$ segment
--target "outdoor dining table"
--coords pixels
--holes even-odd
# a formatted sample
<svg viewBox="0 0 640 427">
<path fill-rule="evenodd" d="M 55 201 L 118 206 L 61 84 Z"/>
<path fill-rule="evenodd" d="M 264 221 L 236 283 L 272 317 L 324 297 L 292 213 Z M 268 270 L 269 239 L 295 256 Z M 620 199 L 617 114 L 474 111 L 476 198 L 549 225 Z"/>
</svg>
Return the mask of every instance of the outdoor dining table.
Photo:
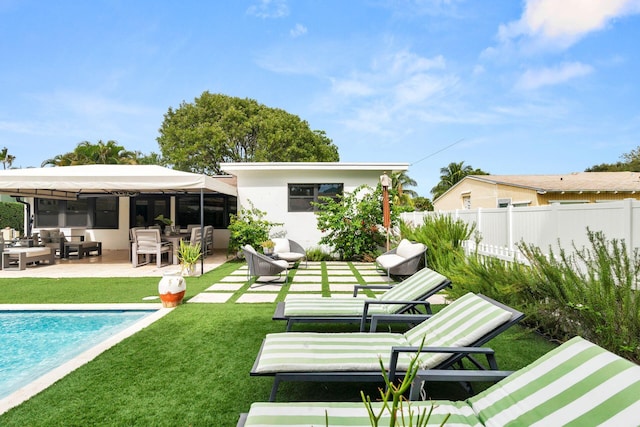
<svg viewBox="0 0 640 427">
<path fill-rule="evenodd" d="M 162 236 L 162 241 L 172 242 L 173 252 L 173 264 L 175 265 L 179 264 L 178 252 L 179 250 L 180 240 L 190 237 L 188 233 L 181 233 L 176 235 L 166 235 Z"/>
</svg>

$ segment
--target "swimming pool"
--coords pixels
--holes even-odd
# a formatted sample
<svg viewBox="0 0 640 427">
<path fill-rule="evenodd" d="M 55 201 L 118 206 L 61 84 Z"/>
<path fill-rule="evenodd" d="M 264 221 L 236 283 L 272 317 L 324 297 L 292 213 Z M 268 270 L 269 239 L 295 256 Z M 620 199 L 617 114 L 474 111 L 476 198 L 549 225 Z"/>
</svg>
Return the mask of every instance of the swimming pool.
<svg viewBox="0 0 640 427">
<path fill-rule="evenodd" d="M 158 314 L 164 310 L 148 309 L 74 310 L 0 310 L 0 389 L 0 414 L 5 403 L 13 406 L 23 400 L 27 388 L 26 398 L 34 394 L 124 338 L 159 318 Z M 55 371 L 60 371 L 43 383 L 32 386 Z M 82 360 L 71 363 L 82 354 Z"/>
</svg>

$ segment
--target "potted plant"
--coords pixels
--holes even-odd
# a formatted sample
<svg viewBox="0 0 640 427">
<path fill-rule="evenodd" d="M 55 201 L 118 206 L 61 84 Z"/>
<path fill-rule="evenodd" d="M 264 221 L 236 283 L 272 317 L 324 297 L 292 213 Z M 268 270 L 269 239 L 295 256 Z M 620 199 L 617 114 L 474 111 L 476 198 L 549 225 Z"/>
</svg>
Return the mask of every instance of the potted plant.
<svg viewBox="0 0 640 427">
<path fill-rule="evenodd" d="M 195 270 L 195 265 L 202 255 L 200 242 L 193 244 L 180 240 L 178 252 L 178 257 L 180 262 L 181 268 L 181 274 L 189 276 L 193 275 Z"/>
<path fill-rule="evenodd" d="M 162 229 L 163 233 L 164 233 L 167 229 L 166 234 L 172 234 L 174 231 L 172 226 L 173 222 L 170 218 L 164 217 L 164 215 L 160 214 L 153 219 L 157 222 L 158 222 Z"/>
<path fill-rule="evenodd" d="M 264 241 L 260 244 L 262 248 L 265 255 L 269 255 L 273 254 L 275 243 L 271 240 L 270 239 Z"/>
</svg>

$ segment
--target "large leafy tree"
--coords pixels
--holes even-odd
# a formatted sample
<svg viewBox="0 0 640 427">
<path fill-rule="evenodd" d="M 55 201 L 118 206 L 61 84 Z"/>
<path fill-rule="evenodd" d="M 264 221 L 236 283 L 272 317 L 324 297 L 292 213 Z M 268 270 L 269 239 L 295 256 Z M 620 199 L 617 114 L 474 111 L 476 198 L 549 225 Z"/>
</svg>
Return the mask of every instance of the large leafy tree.
<svg viewBox="0 0 640 427">
<path fill-rule="evenodd" d="M 123 146 L 119 145 L 116 141 L 110 140 L 105 143 L 100 140 L 95 144 L 88 141 L 84 141 L 78 144 L 74 151 L 58 155 L 42 162 L 41 166 L 44 167 L 49 165 L 54 166 L 65 166 L 91 164 L 137 164 L 138 153 L 126 150 Z"/>
<path fill-rule="evenodd" d="M 3 165 L 3 169 L 11 168 L 12 165 L 14 160 L 15 160 L 15 156 L 8 154 L 8 149 L 9 148 L 5 147 L 0 151 L 0 161 Z"/>
<path fill-rule="evenodd" d="M 621 155 L 621 161 L 611 164 L 604 163 L 590 167 L 585 170 L 587 172 L 612 172 L 627 171 L 640 172 L 640 146 L 639 146 L 629 152 Z"/>
<path fill-rule="evenodd" d="M 273 161 L 271 162 L 339 161 L 338 149 L 323 131 L 311 130 L 307 122 L 283 110 L 267 107 L 252 99 L 232 97 L 220 94 L 212 94 L 206 91 L 192 103 L 183 102 L 177 109 L 169 108 L 159 131 L 160 135 L 157 139 L 165 162 L 180 170 L 211 174 L 220 174 L 220 163 L 224 162 Z"/>
<path fill-rule="evenodd" d="M 468 175 L 488 175 L 488 173 L 483 171 L 480 169 L 475 169 L 469 165 L 465 165 L 463 160 L 462 162 L 452 162 L 446 167 L 441 168 L 440 173 L 440 180 L 436 186 L 432 188 L 431 192 L 434 200 L 438 198 L 454 185 Z"/>
</svg>

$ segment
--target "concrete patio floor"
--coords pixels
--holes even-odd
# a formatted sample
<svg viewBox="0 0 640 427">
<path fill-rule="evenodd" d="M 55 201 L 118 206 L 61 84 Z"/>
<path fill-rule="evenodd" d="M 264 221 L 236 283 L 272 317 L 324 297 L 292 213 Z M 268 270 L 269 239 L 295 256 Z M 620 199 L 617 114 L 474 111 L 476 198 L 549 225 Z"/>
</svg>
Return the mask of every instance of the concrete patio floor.
<svg viewBox="0 0 640 427">
<path fill-rule="evenodd" d="M 66 259 L 56 258 L 53 265 L 43 263 L 36 265 L 30 265 L 24 270 L 0 270 L 0 278 L 18 278 L 27 277 L 50 278 L 82 277 L 160 277 L 166 274 L 180 272 L 180 265 L 164 264 L 159 269 L 154 263 L 134 268 L 130 260 L 128 250 L 104 250 L 101 256 L 88 256 L 81 259 L 74 258 Z M 220 250 L 204 258 L 204 273 L 208 272 L 222 264 L 227 260 L 225 250 Z M 200 262 L 196 270 L 200 273 Z"/>
</svg>

